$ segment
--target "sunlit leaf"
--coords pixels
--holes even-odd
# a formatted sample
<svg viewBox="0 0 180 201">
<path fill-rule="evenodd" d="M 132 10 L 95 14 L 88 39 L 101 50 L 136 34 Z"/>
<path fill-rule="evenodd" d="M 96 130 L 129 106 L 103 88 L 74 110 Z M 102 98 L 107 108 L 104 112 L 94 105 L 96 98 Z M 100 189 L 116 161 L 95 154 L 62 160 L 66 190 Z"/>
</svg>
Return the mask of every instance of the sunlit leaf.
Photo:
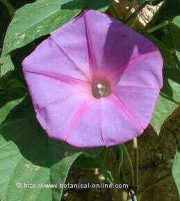
<svg viewBox="0 0 180 201">
<path fill-rule="evenodd" d="M 15 67 L 14 66 L 13 61 L 12 63 L 11 56 L 9 55 L 3 55 L 0 59 L 0 76 L 4 76 L 7 72 L 12 71 L 13 71 Z"/>
<path fill-rule="evenodd" d="M 16 11 L 15 15 L 13 19 L 8 28 L 7 33 L 5 39 L 3 54 L 6 54 L 31 42 L 37 38 L 51 33 L 53 31 L 61 26 L 76 16 L 84 9 L 91 8 L 104 10 L 102 8 L 106 9 L 108 4 L 110 4 L 111 0 L 95 1 L 85 0 L 87 1 L 81 0 L 72 0 L 74 1 L 66 0 L 39 0 L 32 4 L 28 4 Z"/>
<path fill-rule="evenodd" d="M 151 122 L 151 124 L 158 135 L 160 133 L 162 125 L 163 125 L 166 120 L 175 110 L 178 106 L 177 104 L 165 98 L 161 95 L 160 94 L 156 105 L 156 106 Z"/>
</svg>

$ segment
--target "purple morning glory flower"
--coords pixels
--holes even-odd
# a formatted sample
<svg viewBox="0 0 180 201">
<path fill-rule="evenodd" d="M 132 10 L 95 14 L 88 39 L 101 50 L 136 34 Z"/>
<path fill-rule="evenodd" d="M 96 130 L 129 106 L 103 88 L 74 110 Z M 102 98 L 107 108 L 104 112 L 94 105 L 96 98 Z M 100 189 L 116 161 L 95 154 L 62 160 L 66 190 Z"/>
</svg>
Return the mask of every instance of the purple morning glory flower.
<svg viewBox="0 0 180 201">
<path fill-rule="evenodd" d="M 141 35 L 120 22 L 113 19 L 104 14 L 92 10 L 88 10 L 79 16 L 59 29 L 37 47 L 23 62 L 23 70 L 32 99 L 37 118 L 49 137 L 65 141 L 70 144 L 79 147 L 84 147 L 109 146 L 125 142 L 141 134 L 148 125 L 151 119 L 157 98 L 162 85 L 162 72 L 163 62 L 160 53 L 153 43 Z"/>
</svg>

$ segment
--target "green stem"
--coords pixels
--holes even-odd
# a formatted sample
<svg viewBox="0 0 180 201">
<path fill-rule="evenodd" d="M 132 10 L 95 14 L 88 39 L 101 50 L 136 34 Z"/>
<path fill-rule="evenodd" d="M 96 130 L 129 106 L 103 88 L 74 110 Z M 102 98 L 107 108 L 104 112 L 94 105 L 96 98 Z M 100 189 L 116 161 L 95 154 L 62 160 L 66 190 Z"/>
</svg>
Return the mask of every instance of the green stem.
<svg viewBox="0 0 180 201">
<path fill-rule="evenodd" d="M 110 171 L 108 171 L 104 166 L 100 166 L 102 167 L 100 168 L 107 181 L 110 183 L 108 184 L 113 184 L 111 185 L 115 184 L 114 179 Z"/>
<path fill-rule="evenodd" d="M 125 145 L 126 144 L 122 144 L 123 151 L 126 155 L 129 163 L 131 176 L 132 185 L 134 186 L 134 171 L 132 161 L 128 151 Z"/>
<path fill-rule="evenodd" d="M 138 179 L 139 175 L 139 154 L 138 147 L 137 138 L 134 138 L 133 141 L 133 147 L 135 159 L 135 187 L 138 188 L 139 182 L 139 177 Z M 136 194 L 138 193 L 136 192 L 135 192 Z"/>
<path fill-rule="evenodd" d="M 162 29 L 162 28 L 171 24 L 171 21 L 165 21 L 161 23 L 150 28 L 149 28 L 145 30 L 149 33 L 152 33 L 160 29 Z"/>
<path fill-rule="evenodd" d="M 13 17 L 14 15 L 15 9 L 11 3 L 7 0 L 0 0 L 0 4 L 1 3 L 6 7 L 8 11 L 10 16 Z"/>
</svg>

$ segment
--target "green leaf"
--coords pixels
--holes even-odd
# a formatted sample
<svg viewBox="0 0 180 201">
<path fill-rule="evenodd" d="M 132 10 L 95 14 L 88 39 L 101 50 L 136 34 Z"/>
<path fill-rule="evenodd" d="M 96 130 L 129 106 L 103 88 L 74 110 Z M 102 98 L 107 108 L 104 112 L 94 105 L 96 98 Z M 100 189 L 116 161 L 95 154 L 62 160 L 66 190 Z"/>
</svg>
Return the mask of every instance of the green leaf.
<svg viewBox="0 0 180 201">
<path fill-rule="evenodd" d="M 73 1 L 69 1 L 68 3 L 63 5 L 62 8 L 65 9 L 63 8 L 70 9 L 96 9 L 101 11 L 105 11 L 112 2 L 112 0 L 103 0 L 99 1 L 85 0 L 71 0 Z"/>
<path fill-rule="evenodd" d="M 174 46 L 176 53 L 177 56 L 180 61 L 180 16 L 178 16 L 174 18 L 172 22 L 173 25 L 172 26 L 171 33 L 173 41 Z"/>
<path fill-rule="evenodd" d="M 50 152 L 51 162 L 53 162 L 53 164 L 50 168 L 50 173 L 51 183 L 54 184 L 64 184 L 71 166 L 74 161 L 80 156 L 82 152 L 69 147 L 66 145 L 62 143 L 58 143 L 53 141 L 49 141 L 49 150 L 51 150 Z M 62 188 L 58 187 L 60 188 L 55 188 L 52 193 L 53 201 L 59 201 L 62 196 L 63 191 Z"/>
<path fill-rule="evenodd" d="M 60 0 L 62 1 L 56 0 L 41 0 L 31 4 L 28 4 L 16 11 L 15 15 L 13 19 L 8 28 L 5 40 L 4 49 L 4 53 L 6 54 L 10 52 L 31 42 L 37 38 L 44 35 L 48 34 L 56 29 L 77 15 L 80 11 L 79 9 L 71 10 L 65 9 L 61 9 L 62 5 L 68 2 L 68 0 Z"/>
<path fill-rule="evenodd" d="M 14 90 L 19 89 L 25 89 L 26 91 L 26 89 L 23 83 L 17 79 L 12 79 L 8 80 L 5 86 L 7 88 L 13 88 Z"/>
<path fill-rule="evenodd" d="M 152 125 L 157 134 L 159 134 L 161 130 L 161 128 L 165 121 L 175 110 L 178 106 L 177 104 L 165 98 L 160 94 L 158 99 L 154 113 L 151 121 L 151 125 Z"/>
<path fill-rule="evenodd" d="M 16 106 L 21 102 L 23 101 L 24 97 L 22 98 L 20 98 L 16 100 L 13 100 L 7 103 L 2 107 L 0 109 L 0 124 L 4 121 L 12 109 Z"/>
<path fill-rule="evenodd" d="M 107 5 L 112 1 L 110 0 L 105 0 L 97 2 L 98 1 L 85 0 L 87 1 L 81 0 L 75 0 L 70 2 L 69 0 L 39 0 L 32 4 L 28 4 L 16 11 L 15 15 L 12 21 L 9 26 L 6 34 L 4 46 L 3 50 L 3 54 L 7 54 L 16 49 L 22 47 L 27 44 L 40 37 L 46 35 L 50 33 L 64 24 L 79 14 L 81 10 L 86 8 L 105 9 Z"/>
<path fill-rule="evenodd" d="M 82 155 L 81 153 L 81 156 L 76 160 L 75 165 L 79 167 L 86 168 L 101 168 L 103 167 L 104 169 L 104 159 L 105 149 L 101 148 L 96 148 L 92 149 L 89 149 L 84 151 Z M 94 149 L 96 151 L 96 155 L 95 152 L 93 151 Z"/>
<path fill-rule="evenodd" d="M 36 201 L 40 201 L 44 200 L 49 201 L 60 200 L 61 198 L 63 189 L 59 189 L 58 186 L 59 182 L 63 184 L 65 181 L 70 167 L 74 161 L 81 153 L 80 151 L 71 148 L 63 143 L 59 143 L 49 139 L 39 126 L 32 110 L 29 106 L 30 103 L 25 100 L 19 104 L 19 105 L 12 109 L 0 126 L 0 161 L 1 159 L 0 168 L 0 198 L 4 201 L 11 201 L 18 200 L 29 201 L 31 200 Z M 57 188 L 50 188 L 51 181 L 53 185 L 57 185 Z M 36 185 L 44 185 L 38 188 Z"/>
<path fill-rule="evenodd" d="M 0 59 L 0 77 L 5 75 L 7 72 L 12 71 L 15 69 L 13 62 L 12 63 L 11 56 L 9 55 L 2 55 Z"/>
<path fill-rule="evenodd" d="M 164 70 L 164 84 L 163 88 L 161 92 L 162 96 L 163 96 L 169 100 L 177 104 L 180 104 L 180 71 L 176 68 L 168 68 L 165 63 Z M 173 61 L 172 62 L 173 64 Z"/>
<path fill-rule="evenodd" d="M 179 199 L 180 197 L 180 151 L 178 150 L 177 150 L 174 161 L 172 171 L 173 176 L 179 193 Z"/>
<path fill-rule="evenodd" d="M 159 48 L 163 57 L 164 65 L 163 73 L 164 75 L 164 85 L 159 96 L 155 109 L 151 122 L 151 124 L 157 133 L 158 134 L 160 133 L 162 125 L 166 120 L 175 110 L 178 106 L 180 102 L 180 75 L 179 77 L 180 70 L 179 72 L 180 65 L 176 58 L 171 52 L 167 46 L 161 41 L 160 42 L 157 38 L 150 36 L 152 37 L 150 37 Z"/>
<path fill-rule="evenodd" d="M 48 168 L 39 166 L 32 163 L 28 160 L 23 157 L 18 148 L 15 144 L 14 142 L 5 142 L 3 138 L 1 136 L 0 143 L 0 158 L 1 162 L 0 169 L 0 174 L 1 178 L 0 183 L 0 196 L 2 200 L 6 201 L 23 200 L 27 201 L 32 200 L 41 201 L 41 199 L 48 200 L 50 201 L 52 197 L 51 189 L 37 189 L 33 187 L 30 187 L 30 185 L 35 184 L 41 183 L 45 184 L 46 183 L 50 183 L 49 178 L 49 170 Z"/>
</svg>

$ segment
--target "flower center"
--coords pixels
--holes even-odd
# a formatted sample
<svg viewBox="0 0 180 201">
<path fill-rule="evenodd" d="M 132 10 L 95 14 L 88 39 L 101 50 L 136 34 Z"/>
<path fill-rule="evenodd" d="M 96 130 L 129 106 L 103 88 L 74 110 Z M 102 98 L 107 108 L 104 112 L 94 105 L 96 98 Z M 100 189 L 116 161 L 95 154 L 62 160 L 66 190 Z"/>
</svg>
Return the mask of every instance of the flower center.
<svg viewBox="0 0 180 201">
<path fill-rule="evenodd" d="M 92 88 L 91 86 L 92 94 L 93 96 L 98 99 L 98 98 L 105 97 L 109 96 L 111 92 L 111 88 L 109 82 L 107 81 L 96 81 L 92 83 Z"/>
</svg>

